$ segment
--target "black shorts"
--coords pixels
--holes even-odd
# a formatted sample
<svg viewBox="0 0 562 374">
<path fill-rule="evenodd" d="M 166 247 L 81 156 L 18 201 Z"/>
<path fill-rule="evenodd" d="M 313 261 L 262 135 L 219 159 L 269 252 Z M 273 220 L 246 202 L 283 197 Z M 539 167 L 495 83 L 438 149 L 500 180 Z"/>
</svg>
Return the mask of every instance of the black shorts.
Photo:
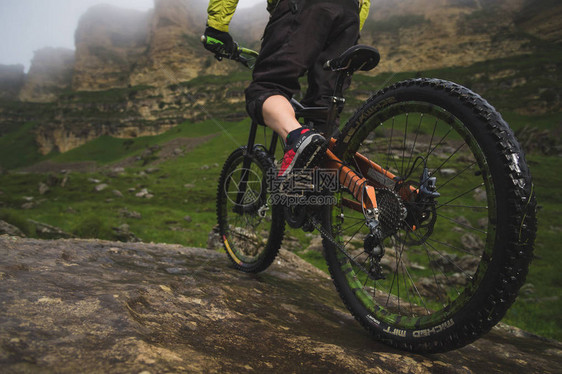
<svg viewBox="0 0 562 374">
<path fill-rule="evenodd" d="M 335 85 L 336 73 L 323 70 L 322 66 L 328 60 L 336 57 L 352 46 L 356 44 L 359 37 L 359 6 L 357 0 L 281 0 L 271 17 L 265 29 L 259 57 L 253 72 L 253 81 L 245 91 L 247 110 L 253 120 L 263 125 L 262 107 L 265 100 L 274 95 L 281 95 L 289 99 L 300 91 L 299 78 L 308 73 L 308 89 L 302 102 L 305 106 L 324 106 L 328 104 L 326 97 L 332 95 Z"/>
</svg>

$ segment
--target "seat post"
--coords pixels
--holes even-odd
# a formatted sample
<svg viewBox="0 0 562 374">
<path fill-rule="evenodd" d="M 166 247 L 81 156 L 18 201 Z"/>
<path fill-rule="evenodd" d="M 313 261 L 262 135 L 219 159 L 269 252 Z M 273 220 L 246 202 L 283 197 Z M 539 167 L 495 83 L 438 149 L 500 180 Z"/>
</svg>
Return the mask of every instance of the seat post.
<svg viewBox="0 0 562 374">
<path fill-rule="evenodd" d="M 339 124 L 336 121 L 345 104 L 345 99 L 343 96 L 343 89 L 346 79 L 348 79 L 349 75 L 347 71 L 340 71 L 337 76 L 336 83 L 333 96 L 329 98 L 330 100 L 327 117 L 326 121 L 328 129 L 327 134 L 329 136 L 333 135 Z"/>
<path fill-rule="evenodd" d="M 252 120 L 252 122 L 248 139 L 247 146 L 247 152 L 248 152 L 252 153 L 255 142 L 257 131 L 258 123 Z"/>
</svg>

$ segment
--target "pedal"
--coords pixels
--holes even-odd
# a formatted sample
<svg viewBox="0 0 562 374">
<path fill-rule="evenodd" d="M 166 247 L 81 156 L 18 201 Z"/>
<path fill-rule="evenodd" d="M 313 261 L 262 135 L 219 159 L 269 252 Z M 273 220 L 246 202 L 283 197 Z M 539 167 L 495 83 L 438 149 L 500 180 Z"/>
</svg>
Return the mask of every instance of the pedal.
<svg viewBox="0 0 562 374">
<path fill-rule="evenodd" d="M 315 228 L 313 224 L 310 220 L 307 220 L 303 225 L 301 229 L 305 232 L 312 232 L 316 229 Z"/>
</svg>

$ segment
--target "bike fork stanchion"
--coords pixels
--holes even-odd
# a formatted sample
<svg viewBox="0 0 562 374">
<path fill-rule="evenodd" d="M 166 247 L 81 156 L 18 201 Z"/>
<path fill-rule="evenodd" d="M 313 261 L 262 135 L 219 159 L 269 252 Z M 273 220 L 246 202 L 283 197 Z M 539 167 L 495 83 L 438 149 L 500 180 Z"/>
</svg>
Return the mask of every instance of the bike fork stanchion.
<svg viewBox="0 0 562 374">
<path fill-rule="evenodd" d="M 243 212 L 244 202 L 244 198 L 246 191 L 250 168 L 251 166 L 252 160 L 251 156 L 253 153 L 258 124 L 253 120 L 252 123 L 248 140 L 246 151 L 244 155 L 243 165 L 242 169 L 242 173 L 239 184 L 238 189 L 236 204 L 234 208 L 234 211 L 241 214 Z"/>
<path fill-rule="evenodd" d="M 273 132 L 272 138 L 270 144 L 268 151 L 268 153 L 271 157 L 275 158 L 275 155 L 277 144 L 279 137 L 277 133 Z"/>
</svg>

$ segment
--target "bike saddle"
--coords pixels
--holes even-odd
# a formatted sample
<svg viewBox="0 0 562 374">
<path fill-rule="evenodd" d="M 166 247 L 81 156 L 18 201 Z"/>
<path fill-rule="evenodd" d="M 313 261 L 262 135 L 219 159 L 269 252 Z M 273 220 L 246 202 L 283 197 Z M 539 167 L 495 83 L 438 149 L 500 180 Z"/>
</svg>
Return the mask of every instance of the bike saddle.
<svg viewBox="0 0 562 374">
<path fill-rule="evenodd" d="M 376 67 L 380 60 L 380 55 L 377 49 L 364 45 L 356 45 L 343 52 L 339 57 L 327 61 L 324 66 L 325 70 L 339 71 L 346 70 L 352 73 L 358 70 L 368 71 Z"/>
</svg>

